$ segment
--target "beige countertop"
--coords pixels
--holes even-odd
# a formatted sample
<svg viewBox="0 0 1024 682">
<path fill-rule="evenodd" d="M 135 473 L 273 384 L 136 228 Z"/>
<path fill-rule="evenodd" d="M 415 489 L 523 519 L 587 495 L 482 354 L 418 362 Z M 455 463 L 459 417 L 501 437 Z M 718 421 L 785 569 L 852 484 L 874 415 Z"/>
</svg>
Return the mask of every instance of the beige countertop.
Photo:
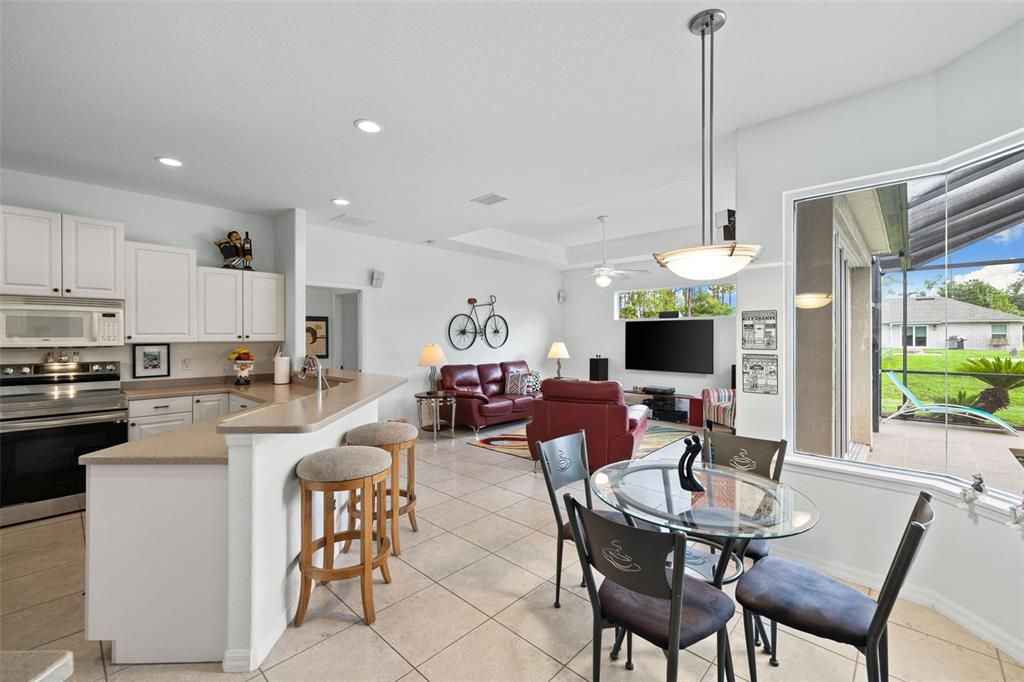
<svg viewBox="0 0 1024 682">
<path fill-rule="evenodd" d="M 285 385 L 275 385 L 268 379 L 258 377 L 248 387 L 238 387 L 219 379 L 168 382 L 162 387 L 151 381 L 136 387 L 127 382 L 122 389 L 130 400 L 134 400 L 220 393 L 230 393 L 264 403 L 232 415 L 195 424 L 137 441 L 126 443 L 81 456 L 78 463 L 85 465 L 108 464 L 159 464 L 226 465 L 228 461 L 228 449 L 223 433 L 303 433 L 315 431 L 405 383 L 405 378 L 369 374 L 329 371 L 332 388 L 317 394 L 313 380 L 297 380 Z"/>
</svg>

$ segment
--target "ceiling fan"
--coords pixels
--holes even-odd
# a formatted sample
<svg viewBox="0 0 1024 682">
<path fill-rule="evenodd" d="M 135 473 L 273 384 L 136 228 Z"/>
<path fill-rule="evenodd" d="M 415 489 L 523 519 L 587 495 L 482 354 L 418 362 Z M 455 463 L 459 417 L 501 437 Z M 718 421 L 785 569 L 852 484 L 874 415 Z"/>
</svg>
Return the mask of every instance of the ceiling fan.
<svg viewBox="0 0 1024 682">
<path fill-rule="evenodd" d="M 606 242 L 605 227 L 609 216 L 603 215 L 596 218 L 601 223 L 602 229 L 602 262 L 591 271 L 582 274 L 587 277 L 593 277 L 596 284 L 600 287 L 606 287 L 611 283 L 612 279 L 630 279 L 627 273 L 648 274 L 649 270 L 617 268 L 608 264 L 606 252 Z"/>
</svg>

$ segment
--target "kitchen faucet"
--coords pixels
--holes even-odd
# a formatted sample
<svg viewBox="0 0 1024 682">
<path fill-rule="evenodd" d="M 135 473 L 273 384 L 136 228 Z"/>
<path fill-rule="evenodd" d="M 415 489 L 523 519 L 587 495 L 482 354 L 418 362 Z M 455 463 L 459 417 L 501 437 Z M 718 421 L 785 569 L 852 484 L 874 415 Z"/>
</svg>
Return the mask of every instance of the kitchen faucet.
<svg viewBox="0 0 1024 682">
<path fill-rule="evenodd" d="M 317 380 L 317 390 L 322 391 L 330 388 L 318 358 L 312 355 L 305 355 L 302 367 L 298 375 L 300 379 L 306 379 L 309 372 L 315 373 Z"/>
</svg>

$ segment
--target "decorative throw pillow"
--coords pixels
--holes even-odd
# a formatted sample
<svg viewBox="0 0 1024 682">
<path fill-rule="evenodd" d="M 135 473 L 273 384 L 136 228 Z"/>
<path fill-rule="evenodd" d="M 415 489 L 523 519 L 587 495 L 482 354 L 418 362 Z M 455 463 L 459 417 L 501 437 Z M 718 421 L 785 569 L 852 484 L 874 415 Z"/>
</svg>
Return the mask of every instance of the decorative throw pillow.
<svg viewBox="0 0 1024 682">
<path fill-rule="evenodd" d="M 540 386 L 540 372 L 537 370 L 524 371 L 518 370 L 509 372 L 506 377 L 506 388 L 505 393 L 511 395 L 524 395 L 538 391 Z"/>
</svg>

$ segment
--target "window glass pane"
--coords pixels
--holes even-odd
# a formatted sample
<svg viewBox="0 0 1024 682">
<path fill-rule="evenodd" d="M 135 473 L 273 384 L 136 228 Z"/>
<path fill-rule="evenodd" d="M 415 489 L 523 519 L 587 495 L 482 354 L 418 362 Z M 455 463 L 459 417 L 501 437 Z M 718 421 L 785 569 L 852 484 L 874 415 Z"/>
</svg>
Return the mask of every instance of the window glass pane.
<svg viewBox="0 0 1024 682">
<path fill-rule="evenodd" d="M 664 312 L 677 313 L 683 318 L 699 317 L 726 316 L 734 315 L 736 300 L 736 286 L 732 283 L 701 286 L 621 291 L 616 293 L 616 319 L 656 319 Z"/>
</svg>

